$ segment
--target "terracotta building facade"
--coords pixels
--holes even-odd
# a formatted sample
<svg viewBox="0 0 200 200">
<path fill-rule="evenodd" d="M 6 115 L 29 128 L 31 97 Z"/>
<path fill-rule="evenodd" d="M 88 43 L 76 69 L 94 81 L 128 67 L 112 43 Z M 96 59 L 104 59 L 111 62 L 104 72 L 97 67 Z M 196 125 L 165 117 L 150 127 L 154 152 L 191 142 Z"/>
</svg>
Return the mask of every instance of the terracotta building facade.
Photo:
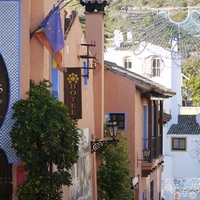
<svg viewBox="0 0 200 200">
<path fill-rule="evenodd" d="M 0 37 L 1 44 L 0 45 L 1 62 L 0 71 L 0 87 L 3 92 L 0 95 L 1 102 L 4 102 L 0 106 L 1 119 L 0 136 L 0 163 L 1 167 L 0 176 L 1 180 L 0 185 L 0 199 L 13 200 L 18 199 L 16 192 L 17 187 L 25 181 L 25 174 L 21 160 L 16 155 L 11 143 L 11 139 L 9 135 L 13 123 L 12 119 L 12 105 L 18 100 L 28 98 L 26 93 L 29 89 L 29 83 L 30 79 L 34 80 L 36 84 L 45 79 L 49 80 L 53 83 L 52 92 L 59 100 L 67 104 L 68 100 L 67 80 L 75 73 L 80 75 L 79 79 L 81 83 L 79 93 L 79 101 L 76 107 L 80 107 L 76 111 L 77 116 L 74 116 L 75 110 L 70 110 L 71 117 L 76 120 L 80 131 L 81 138 L 79 152 L 79 159 L 76 165 L 71 169 L 73 185 L 72 187 L 63 187 L 63 195 L 65 199 L 76 199 L 80 198 L 91 199 L 96 199 L 96 185 L 95 181 L 96 167 L 93 163 L 95 155 L 91 155 L 90 146 L 91 137 L 94 132 L 93 75 L 93 59 L 88 59 L 88 47 L 78 19 L 77 12 L 68 8 L 63 1 L 49 0 L 0 0 L 1 23 L 0 30 L 2 33 Z M 65 73 L 53 68 L 53 57 L 49 50 L 45 47 L 34 33 L 53 7 L 59 3 L 60 1 L 60 14 L 62 25 L 64 40 L 64 47 L 61 51 L 62 59 L 62 66 Z"/>
</svg>

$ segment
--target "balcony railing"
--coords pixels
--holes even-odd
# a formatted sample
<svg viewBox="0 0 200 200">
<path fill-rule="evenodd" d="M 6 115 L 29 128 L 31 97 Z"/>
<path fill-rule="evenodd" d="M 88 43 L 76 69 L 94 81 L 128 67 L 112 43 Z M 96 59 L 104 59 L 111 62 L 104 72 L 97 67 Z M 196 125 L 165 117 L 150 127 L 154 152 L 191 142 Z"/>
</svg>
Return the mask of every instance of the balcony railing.
<svg viewBox="0 0 200 200">
<path fill-rule="evenodd" d="M 142 170 L 142 177 L 147 177 L 149 175 L 160 166 L 163 162 L 162 150 L 162 137 L 160 134 L 157 138 L 155 137 L 151 138 L 151 141 L 150 141 L 147 139 L 143 139 L 143 149 L 148 148 L 146 149 L 150 149 L 150 155 L 149 160 L 142 162 L 142 166 L 141 164 Z"/>
<path fill-rule="evenodd" d="M 148 148 L 146 149 L 150 149 L 150 157 L 149 161 L 153 161 L 151 160 L 158 158 L 161 154 L 162 156 L 162 137 L 160 134 L 156 140 L 156 137 L 154 137 L 152 138 L 150 144 L 152 145 L 149 147 L 148 139 L 143 139 L 143 149 Z"/>
</svg>

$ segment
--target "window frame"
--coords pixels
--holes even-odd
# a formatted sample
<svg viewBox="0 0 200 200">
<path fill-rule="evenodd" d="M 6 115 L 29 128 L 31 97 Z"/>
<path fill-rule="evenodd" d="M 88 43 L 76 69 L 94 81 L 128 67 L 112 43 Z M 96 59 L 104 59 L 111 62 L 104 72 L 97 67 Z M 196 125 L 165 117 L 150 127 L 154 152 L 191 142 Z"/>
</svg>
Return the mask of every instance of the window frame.
<svg viewBox="0 0 200 200">
<path fill-rule="evenodd" d="M 146 194 L 146 190 L 143 190 L 142 193 L 142 200 L 147 200 Z"/>
<path fill-rule="evenodd" d="M 155 130 L 155 107 L 153 103 L 152 106 L 152 138 L 155 138 L 156 135 Z"/>
<path fill-rule="evenodd" d="M 84 78 L 84 85 L 87 86 L 88 84 L 88 79 L 87 74 L 88 76 L 88 69 L 89 71 L 87 64 L 87 60 L 83 60 L 83 64 Z"/>
<path fill-rule="evenodd" d="M 116 120 L 118 125 L 118 129 L 121 130 L 125 131 L 126 129 L 126 113 L 124 112 L 110 112 L 109 114 L 108 112 L 109 120 L 112 118 L 114 119 L 112 120 Z M 119 119 L 119 117 L 123 115 L 123 119 Z M 119 125 L 122 123 L 123 123 L 123 125 Z"/>
<path fill-rule="evenodd" d="M 152 72 L 151 73 L 152 77 L 160 77 L 161 75 L 161 58 L 157 56 L 153 57 L 152 57 L 151 61 L 152 71 L 151 69 Z"/>
<path fill-rule="evenodd" d="M 143 149 L 143 150 L 146 149 L 148 149 L 148 106 L 147 104 L 143 104 L 143 132 L 142 139 L 143 145 L 142 143 Z"/>
<path fill-rule="evenodd" d="M 57 69 L 53 67 L 52 62 L 53 58 L 51 56 L 51 81 L 52 85 L 51 92 L 57 99 L 60 99 L 60 89 L 59 91 L 60 87 L 60 73 Z"/>
<path fill-rule="evenodd" d="M 125 69 L 131 69 L 132 67 L 132 58 L 129 56 L 125 57 L 124 57 L 123 61 L 123 65 Z"/>
<path fill-rule="evenodd" d="M 151 180 L 150 183 L 150 200 L 154 200 L 154 180 Z"/>
<path fill-rule="evenodd" d="M 185 137 L 171 137 L 171 151 L 187 151 L 187 138 Z M 174 147 L 174 140 L 178 140 L 178 147 Z M 184 146 L 183 149 L 180 145 L 182 144 L 179 142 L 184 141 Z"/>
</svg>

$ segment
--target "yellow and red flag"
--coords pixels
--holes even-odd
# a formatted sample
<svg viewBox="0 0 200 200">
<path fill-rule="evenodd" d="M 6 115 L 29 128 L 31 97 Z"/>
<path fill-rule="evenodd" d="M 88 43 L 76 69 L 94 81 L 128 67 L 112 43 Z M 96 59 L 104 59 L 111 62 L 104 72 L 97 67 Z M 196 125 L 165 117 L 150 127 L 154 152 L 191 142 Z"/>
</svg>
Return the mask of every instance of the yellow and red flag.
<svg viewBox="0 0 200 200">
<path fill-rule="evenodd" d="M 49 51 L 51 54 L 53 58 L 53 62 L 52 63 L 53 67 L 54 67 L 60 71 L 62 71 L 62 55 L 60 51 L 60 50 L 64 48 L 64 34 L 63 32 L 59 6 L 64 0 L 61 0 L 59 4 L 55 6 L 54 7 L 47 16 L 41 23 L 38 29 L 35 33 L 35 34 L 37 37 L 41 42 Z"/>
</svg>

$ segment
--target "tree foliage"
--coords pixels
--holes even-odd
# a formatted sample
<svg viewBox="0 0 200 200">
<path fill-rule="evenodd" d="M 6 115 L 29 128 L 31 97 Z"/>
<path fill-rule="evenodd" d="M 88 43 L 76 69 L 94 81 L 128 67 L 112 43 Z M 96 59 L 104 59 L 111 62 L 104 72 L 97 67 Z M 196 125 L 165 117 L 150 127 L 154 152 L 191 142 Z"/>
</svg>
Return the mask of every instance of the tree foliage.
<svg viewBox="0 0 200 200">
<path fill-rule="evenodd" d="M 191 59 L 187 61 L 188 62 L 184 64 L 182 70 L 183 74 L 189 78 L 189 80 L 185 79 L 183 79 L 183 86 L 188 88 L 191 93 L 191 97 L 193 106 L 199 106 L 200 100 L 200 59 L 194 60 L 196 59 Z"/>
<path fill-rule="evenodd" d="M 23 162 L 25 170 L 27 172 L 27 177 L 25 183 L 19 187 L 17 193 L 20 197 L 21 200 L 39 200 L 43 199 L 58 200 L 62 199 L 62 185 L 71 185 L 71 176 L 67 170 L 78 160 L 78 144 L 79 140 L 78 131 L 75 121 L 70 118 L 66 106 L 52 95 L 49 89 L 52 85 L 47 79 L 37 85 L 32 80 L 30 83 L 29 97 L 24 100 L 20 100 L 15 103 L 13 107 L 14 112 L 12 117 L 15 121 L 10 134 L 12 139 L 13 146 L 16 150 L 17 154 Z M 56 171 L 50 170 L 53 162 L 56 166 Z"/>
<path fill-rule="evenodd" d="M 132 189 L 131 188 L 131 180 L 132 170 L 130 166 L 131 162 L 129 156 L 127 142 L 127 137 L 122 133 L 121 133 L 119 142 L 118 142 L 117 146 L 110 145 L 106 147 L 102 154 L 101 153 L 102 162 L 98 170 L 98 187 L 99 185 L 98 194 L 98 199 L 100 200 L 104 199 L 105 200 L 128 200 L 132 199 L 134 194 Z"/>
<path fill-rule="evenodd" d="M 194 6 L 198 6 L 199 3 L 200 5 L 200 0 L 182 0 L 184 1 L 176 0 L 111 0 L 107 1 L 110 5 L 105 7 L 105 38 L 112 38 L 114 34 L 115 29 L 119 30 L 124 28 L 122 24 L 120 23 L 118 11 L 121 10 L 125 10 L 129 8 L 170 8 L 181 7 Z M 182 11 L 176 9 L 173 13 L 172 10 L 170 16 L 175 22 L 181 22 L 185 20 L 187 16 L 188 12 L 189 11 Z M 78 0 L 74 0 L 73 2 L 68 5 L 72 6 L 70 5 L 76 6 L 76 9 L 78 9 L 81 23 L 82 25 L 83 30 L 85 30 L 85 22 L 83 12 L 84 14 L 84 10 L 83 8 Z"/>
</svg>

